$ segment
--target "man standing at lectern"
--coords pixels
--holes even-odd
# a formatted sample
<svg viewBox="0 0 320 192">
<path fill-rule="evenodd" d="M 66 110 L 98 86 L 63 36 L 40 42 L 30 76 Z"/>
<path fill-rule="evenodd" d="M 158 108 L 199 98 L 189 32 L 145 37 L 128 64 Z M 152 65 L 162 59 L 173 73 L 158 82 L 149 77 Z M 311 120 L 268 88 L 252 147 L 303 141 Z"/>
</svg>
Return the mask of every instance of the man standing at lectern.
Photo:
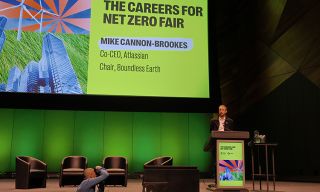
<svg viewBox="0 0 320 192">
<path fill-rule="evenodd" d="M 218 119 L 217 119 L 213 116 L 210 120 L 210 133 L 211 133 L 213 131 L 232 131 L 233 129 L 233 121 L 231 118 L 227 117 L 227 106 L 222 104 L 222 105 L 219 106 L 219 110 Z M 208 141 L 206 143 L 204 149 L 204 151 L 211 151 L 212 159 L 212 161 L 215 162 L 216 158 L 216 147 L 210 134 Z M 215 177 L 217 173 L 216 172 L 216 164 L 214 163 L 212 165 L 212 171 L 213 177 Z M 215 182 L 215 184 L 212 184 L 208 185 L 209 189 L 216 186 L 216 177 Z"/>
<path fill-rule="evenodd" d="M 218 119 L 213 119 L 213 117 L 210 121 L 210 131 L 229 131 L 233 130 L 233 120 L 231 118 L 227 117 L 227 109 L 226 105 L 223 105 L 223 104 L 219 106 L 219 110 Z"/>
<path fill-rule="evenodd" d="M 231 118 L 227 117 L 227 109 L 226 105 L 223 105 L 223 104 L 219 106 L 219 110 L 218 119 L 215 118 L 215 114 L 210 120 L 210 133 L 213 131 L 232 131 L 233 129 L 233 121 Z M 215 146 L 211 137 L 211 134 L 210 134 L 208 139 L 204 146 L 204 151 L 212 151 L 213 157 L 215 157 Z"/>
</svg>

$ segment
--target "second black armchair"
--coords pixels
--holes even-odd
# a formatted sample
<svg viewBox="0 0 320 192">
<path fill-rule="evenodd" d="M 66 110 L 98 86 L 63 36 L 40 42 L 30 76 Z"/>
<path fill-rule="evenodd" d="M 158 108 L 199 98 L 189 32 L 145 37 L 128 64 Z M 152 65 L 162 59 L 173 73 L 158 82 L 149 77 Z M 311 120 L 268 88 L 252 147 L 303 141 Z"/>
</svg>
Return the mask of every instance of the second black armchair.
<svg viewBox="0 0 320 192">
<path fill-rule="evenodd" d="M 87 167 L 87 161 L 86 157 L 80 156 L 67 156 L 62 160 L 60 174 L 59 186 L 61 187 L 65 185 L 79 185 L 82 181 L 84 178 L 84 171 Z"/>
<path fill-rule="evenodd" d="M 108 171 L 109 175 L 109 176 L 106 181 L 106 185 L 121 185 L 126 187 L 127 185 L 128 165 L 127 159 L 125 157 L 117 156 L 111 156 L 113 157 L 108 157 L 104 158 L 103 163 L 103 167 Z"/>
</svg>

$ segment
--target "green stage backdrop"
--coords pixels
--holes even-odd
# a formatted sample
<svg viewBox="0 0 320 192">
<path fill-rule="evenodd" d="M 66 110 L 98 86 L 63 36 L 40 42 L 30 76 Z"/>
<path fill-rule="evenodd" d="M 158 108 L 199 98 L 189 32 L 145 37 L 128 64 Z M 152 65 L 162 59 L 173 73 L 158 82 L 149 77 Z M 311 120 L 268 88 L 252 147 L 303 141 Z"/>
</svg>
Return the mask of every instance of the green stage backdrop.
<svg viewBox="0 0 320 192">
<path fill-rule="evenodd" d="M 45 110 L 15 109 L 0 109 L 0 173 L 15 171 L 15 157 L 19 155 L 24 155 L 33 156 L 42 160 L 47 163 L 49 172 L 58 172 L 60 169 L 60 164 L 63 157 L 70 155 L 80 155 L 87 156 L 90 168 L 101 163 L 104 156 L 123 156 L 127 157 L 129 165 L 129 172 L 138 172 L 143 170 L 143 164 L 147 161 L 155 157 L 165 155 L 173 156 L 174 161 L 174 165 L 184 165 L 197 166 L 199 170 L 204 172 L 209 170 L 210 161 L 210 154 L 202 151 L 203 145 L 207 138 L 209 133 L 209 115 L 196 113 L 165 113 L 155 112 L 151 113 L 137 112 L 112 112 Z"/>
</svg>

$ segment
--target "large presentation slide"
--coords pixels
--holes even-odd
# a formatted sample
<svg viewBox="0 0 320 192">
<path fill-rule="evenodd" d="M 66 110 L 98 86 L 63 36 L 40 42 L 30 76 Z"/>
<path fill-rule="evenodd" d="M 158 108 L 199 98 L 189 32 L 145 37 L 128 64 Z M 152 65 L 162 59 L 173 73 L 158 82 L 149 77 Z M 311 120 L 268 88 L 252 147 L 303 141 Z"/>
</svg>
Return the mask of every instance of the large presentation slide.
<svg viewBox="0 0 320 192">
<path fill-rule="evenodd" d="M 209 98 L 208 21 L 208 2 L 204 0 L 143 0 L 124 0 L 118 1 L 110 0 L 0 0 L 0 92 L 7 92 L 50 93 L 61 94 L 82 94 L 120 96 L 141 96 L 191 98 Z"/>
</svg>

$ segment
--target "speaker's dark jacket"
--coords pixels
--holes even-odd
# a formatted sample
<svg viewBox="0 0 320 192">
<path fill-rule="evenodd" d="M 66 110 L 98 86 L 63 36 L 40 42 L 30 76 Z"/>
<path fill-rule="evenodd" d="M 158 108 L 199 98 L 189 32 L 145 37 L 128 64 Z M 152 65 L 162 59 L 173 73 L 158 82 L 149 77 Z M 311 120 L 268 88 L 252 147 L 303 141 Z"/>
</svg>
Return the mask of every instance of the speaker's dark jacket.
<svg viewBox="0 0 320 192">
<path fill-rule="evenodd" d="M 203 150 L 206 151 L 211 151 L 209 150 L 215 151 L 215 148 L 214 141 L 211 136 L 211 134 L 210 134 L 208 138 L 208 139 L 205 143 Z M 233 129 L 233 120 L 230 118 L 226 117 L 226 119 L 224 125 L 224 130 L 227 131 L 232 131 Z M 210 133 L 211 133 L 211 131 L 217 131 L 219 127 L 219 120 L 211 120 L 210 122 Z"/>
<path fill-rule="evenodd" d="M 233 120 L 231 118 L 227 117 L 226 118 L 226 119 L 224 123 L 224 130 L 227 131 L 232 131 L 233 129 Z M 219 120 L 211 120 L 210 123 L 210 132 L 213 131 L 217 131 L 219 127 Z"/>
</svg>

